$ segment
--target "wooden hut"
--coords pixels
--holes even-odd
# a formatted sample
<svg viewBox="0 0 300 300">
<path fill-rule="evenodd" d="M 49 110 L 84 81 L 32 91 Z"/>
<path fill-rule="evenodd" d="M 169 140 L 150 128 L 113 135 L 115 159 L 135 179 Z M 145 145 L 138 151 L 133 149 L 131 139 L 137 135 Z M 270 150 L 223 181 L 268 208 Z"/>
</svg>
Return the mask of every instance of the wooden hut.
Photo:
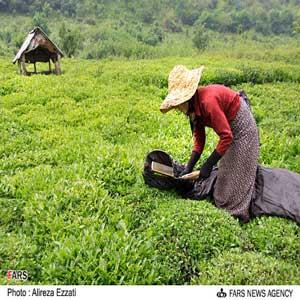
<svg viewBox="0 0 300 300">
<path fill-rule="evenodd" d="M 30 75 L 32 72 L 27 71 L 26 67 L 26 63 L 30 63 L 34 64 L 34 73 L 37 73 L 36 66 L 36 62 L 48 62 L 49 66 L 49 72 L 45 73 L 52 73 L 51 64 L 51 60 L 55 65 L 54 72 L 56 74 L 61 74 L 60 60 L 63 56 L 62 51 L 53 43 L 42 29 L 37 27 L 30 31 L 29 33 L 15 57 L 12 63 L 18 62 L 19 67 L 21 74 Z"/>
</svg>

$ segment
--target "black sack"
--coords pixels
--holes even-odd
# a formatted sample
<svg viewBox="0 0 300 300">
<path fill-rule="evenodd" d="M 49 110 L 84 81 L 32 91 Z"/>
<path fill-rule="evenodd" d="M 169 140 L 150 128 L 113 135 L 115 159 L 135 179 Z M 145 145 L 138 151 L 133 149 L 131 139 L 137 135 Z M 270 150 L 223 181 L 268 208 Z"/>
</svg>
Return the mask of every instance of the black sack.
<svg viewBox="0 0 300 300">
<path fill-rule="evenodd" d="M 213 189 L 217 175 L 217 168 L 214 168 L 210 176 L 206 179 L 200 179 L 193 181 L 182 180 L 178 178 L 173 178 L 155 173 L 151 169 L 151 165 L 152 161 L 154 161 L 168 166 L 173 167 L 173 171 L 175 176 L 176 177 L 184 170 L 185 166 L 172 159 L 172 157 L 167 153 L 163 151 L 159 150 L 154 150 L 147 155 L 145 160 L 144 167 L 143 175 L 145 183 L 150 186 L 163 190 L 171 190 L 173 189 L 184 198 L 188 198 L 196 200 L 201 200 L 209 198 L 212 198 Z"/>
<path fill-rule="evenodd" d="M 175 189 L 177 193 L 183 196 L 193 188 L 194 183 L 190 181 L 186 181 L 155 173 L 151 169 L 151 165 L 152 161 L 153 161 L 172 167 L 175 177 L 179 175 L 184 169 L 184 165 L 180 164 L 172 159 L 170 155 L 163 151 L 159 150 L 154 150 L 147 155 L 145 160 L 144 165 L 143 177 L 146 184 L 152 187 L 157 188 L 161 190 L 170 190 Z"/>
</svg>

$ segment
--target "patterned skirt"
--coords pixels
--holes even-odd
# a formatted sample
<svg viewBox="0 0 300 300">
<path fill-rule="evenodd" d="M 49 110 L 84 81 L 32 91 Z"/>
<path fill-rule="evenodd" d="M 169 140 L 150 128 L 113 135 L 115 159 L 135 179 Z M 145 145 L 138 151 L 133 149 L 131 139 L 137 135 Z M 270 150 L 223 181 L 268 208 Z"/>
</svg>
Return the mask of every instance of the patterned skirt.
<svg viewBox="0 0 300 300">
<path fill-rule="evenodd" d="M 233 135 L 233 142 L 220 161 L 219 166 L 217 179 L 213 195 L 214 200 L 217 207 L 227 210 L 231 215 L 237 217 L 246 223 L 249 219 L 249 207 L 254 190 L 259 151 L 259 139 L 258 130 L 254 119 L 249 107 L 243 98 L 241 98 L 241 106 L 234 120 L 230 124 Z"/>
</svg>

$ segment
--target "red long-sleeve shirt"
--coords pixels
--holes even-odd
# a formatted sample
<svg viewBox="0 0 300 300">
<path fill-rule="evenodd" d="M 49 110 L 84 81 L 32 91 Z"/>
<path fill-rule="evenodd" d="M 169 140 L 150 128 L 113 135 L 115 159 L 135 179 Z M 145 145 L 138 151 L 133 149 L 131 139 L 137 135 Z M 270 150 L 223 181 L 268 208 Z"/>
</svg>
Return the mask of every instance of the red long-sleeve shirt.
<svg viewBox="0 0 300 300">
<path fill-rule="evenodd" d="M 194 131 L 194 146 L 193 150 L 201 154 L 203 151 L 205 143 L 205 127 L 207 126 L 213 128 L 215 132 L 219 135 L 220 139 L 216 148 L 216 150 L 219 154 L 223 155 L 229 147 L 233 139 L 233 135 L 229 124 L 235 117 L 240 107 L 240 98 L 238 93 L 222 85 L 214 84 L 199 88 L 197 89 L 194 99 L 194 104 L 196 119 Z"/>
</svg>

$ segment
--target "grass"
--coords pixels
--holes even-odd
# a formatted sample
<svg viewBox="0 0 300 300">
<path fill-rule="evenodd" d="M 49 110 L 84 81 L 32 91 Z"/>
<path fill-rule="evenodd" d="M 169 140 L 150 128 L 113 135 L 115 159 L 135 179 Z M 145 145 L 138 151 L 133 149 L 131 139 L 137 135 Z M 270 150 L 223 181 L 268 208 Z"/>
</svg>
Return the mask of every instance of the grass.
<svg viewBox="0 0 300 300">
<path fill-rule="evenodd" d="M 6 58 L 0 59 L 0 237 L 1 284 L 7 283 L 5 273 L 9 269 L 24 269 L 29 271 L 29 284 L 300 284 L 299 225 L 291 221 L 274 217 L 261 217 L 243 225 L 223 211 L 216 208 L 209 202 L 184 200 L 174 193 L 158 191 L 145 186 L 142 177 L 143 160 L 148 152 L 154 149 L 163 149 L 182 162 L 187 161 L 192 145 L 188 121 L 182 116 L 173 112 L 162 116 L 158 108 L 167 91 L 167 74 L 175 64 L 182 63 L 191 68 L 205 63 L 206 69 L 201 84 L 217 82 L 229 84 L 233 88 L 246 90 L 253 106 L 253 111 L 260 130 L 261 145 L 260 163 L 267 166 L 287 168 L 300 173 L 300 112 L 299 63 L 288 62 L 289 52 L 271 62 L 262 55 L 254 58 L 233 56 L 230 60 L 225 54 L 207 54 L 185 58 L 172 57 L 153 60 L 136 60 L 108 59 L 99 61 L 63 60 L 62 67 L 64 73 L 60 76 L 39 75 L 26 77 L 17 74 L 15 66 Z M 205 159 L 217 142 L 217 137 L 209 130 L 205 151 L 201 160 Z"/>
</svg>

